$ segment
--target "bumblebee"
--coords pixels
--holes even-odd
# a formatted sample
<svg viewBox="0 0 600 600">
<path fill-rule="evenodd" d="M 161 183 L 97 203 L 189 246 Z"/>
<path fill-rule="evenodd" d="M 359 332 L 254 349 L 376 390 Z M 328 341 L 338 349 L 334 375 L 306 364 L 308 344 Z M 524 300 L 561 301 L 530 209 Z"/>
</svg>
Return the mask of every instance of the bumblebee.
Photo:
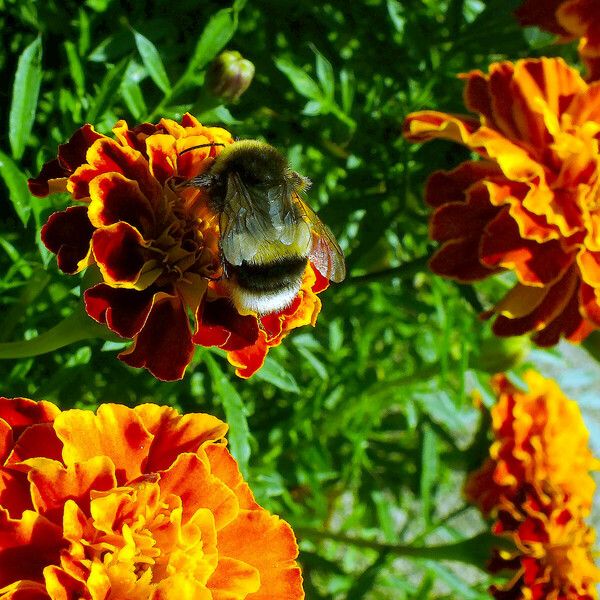
<svg viewBox="0 0 600 600">
<path fill-rule="evenodd" d="M 223 276 L 229 287 L 234 304 L 240 313 L 254 312 L 262 316 L 288 308 L 298 294 L 309 259 L 322 276 L 337 283 L 345 278 L 345 266 L 343 253 L 332 233 L 299 195 L 310 187 L 310 180 L 293 171 L 284 156 L 268 143 L 252 140 L 241 140 L 225 146 L 207 172 L 190 180 L 186 185 L 207 190 L 212 210 L 218 216 L 220 233 L 220 249 L 223 267 Z"/>
</svg>

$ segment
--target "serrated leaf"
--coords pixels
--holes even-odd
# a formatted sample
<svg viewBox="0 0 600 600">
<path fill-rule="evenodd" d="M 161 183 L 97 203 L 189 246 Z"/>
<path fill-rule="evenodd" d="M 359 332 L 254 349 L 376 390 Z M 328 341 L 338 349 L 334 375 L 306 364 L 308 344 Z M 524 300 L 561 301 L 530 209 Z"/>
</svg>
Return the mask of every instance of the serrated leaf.
<svg viewBox="0 0 600 600">
<path fill-rule="evenodd" d="M 85 119 L 87 122 L 94 123 L 111 107 L 117 92 L 122 82 L 124 74 L 128 65 L 129 59 L 125 58 L 115 66 L 109 69 L 101 83 L 97 94 L 90 107 Z"/>
<path fill-rule="evenodd" d="M 26 226 L 31 212 L 31 197 L 27 185 L 27 179 L 12 159 L 4 153 L 0 152 L 0 175 L 4 181 L 9 191 L 9 197 L 14 209 L 24 226 Z"/>
<path fill-rule="evenodd" d="M 250 443 L 250 434 L 246 417 L 246 410 L 241 398 L 218 364 L 209 352 L 205 352 L 204 357 L 214 389 L 222 403 L 229 428 L 228 439 L 231 452 L 238 463 L 242 473 L 246 478 L 248 474 L 248 464 L 251 452 Z"/>
<path fill-rule="evenodd" d="M 156 46 L 148 39 L 137 31 L 133 30 L 136 45 L 141 58 L 150 76 L 156 85 L 166 94 L 171 90 L 171 85 L 161 58 Z"/>
<path fill-rule="evenodd" d="M 300 390 L 297 383 L 292 374 L 283 368 L 274 358 L 267 356 L 263 365 L 255 375 L 254 378 L 270 383 L 281 390 L 298 394 Z"/>
<path fill-rule="evenodd" d="M 34 122 L 42 76 L 41 62 L 42 58 L 42 48 L 41 37 L 38 36 L 21 54 L 18 61 L 12 93 L 12 99 L 9 116 L 9 139 L 13 158 L 19 160 L 22 156 Z"/>
<path fill-rule="evenodd" d="M 233 36 L 237 26 L 236 20 L 234 18 L 230 9 L 222 9 L 212 16 L 203 31 L 199 39 L 186 70 L 187 74 L 200 69 L 209 63 L 226 45 Z"/>
<path fill-rule="evenodd" d="M 309 99 L 323 101 L 323 94 L 317 83 L 307 74 L 288 59 L 280 56 L 275 62 L 278 69 L 287 76 L 293 86 L 300 94 Z"/>
</svg>

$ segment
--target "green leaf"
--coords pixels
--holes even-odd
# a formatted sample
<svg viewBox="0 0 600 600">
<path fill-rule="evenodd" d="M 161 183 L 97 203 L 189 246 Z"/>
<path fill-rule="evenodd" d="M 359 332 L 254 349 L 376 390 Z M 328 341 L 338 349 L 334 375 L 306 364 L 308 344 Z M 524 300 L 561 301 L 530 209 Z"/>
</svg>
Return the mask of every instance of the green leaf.
<svg viewBox="0 0 600 600">
<path fill-rule="evenodd" d="M 325 95 L 329 100 L 333 101 L 335 92 L 335 80 L 334 71 L 332 65 L 318 49 L 312 44 L 310 44 L 311 48 L 316 56 L 316 73 L 322 89 Z"/>
<path fill-rule="evenodd" d="M 98 92 L 89 109 L 86 118 L 86 122 L 94 123 L 112 106 L 128 65 L 129 59 L 125 58 L 115 66 L 109 69 L 101 83 Z"/>
<path fill-rule="evenodd" d="M 367 595 L 375 585 L 376 579 L 380 571 L 385 565 L 388 556 L 387 552 L 381 552 L 375 562 L 365 569 L 357 578 L 346 596 L 346 600 L 361 600 L 367 597 Z"/>
<path fill-rule="evenodd" d="M 23 52 L 19 58 L 14 83 L 9 118 L 9 139 L 14 159 L 21 159 L 34 122 L 42 76 L 41 62 L 42 58 L 42 47 L 41 38 L 39 35 Z"/>
<path fill-rule="evenodd" d="M 342 99 L 342 108 L 345 113 L 350 113 L 352 107 L 354 96 L 355 86 L 355 82 L 353 73 L 343 68 L 340 72 L 341 95 Z"/>
<path fill-rule="evenodd" d="M 134 35 L 137 48 L 141 58 L 150 76 L 156 85 L 166 94 L 171 90 L 171 85 L 161 58 L 156 46 L 148 39 L 138 32 L 133 30 Z"/>
<path fill-rule="evenodd" d="M 186 73 L 190 73 L 203 67 L 211 61 L 226 45 L 233 36 L 237 26 L 237 20 L 234 18 L 230 9 L 222 9 L 212 16 L 202 33 L 195 48 L 190 61 L 186 69 Z"/>
<path fill-rule="evenodd" d="M 132 114 L 136 120 L 141 121 L 148 112 L 141 89 L 137 82 L 126 78 L 122 81 L 120 89 L 122 97 L 128 109 Z"/>
<path fill-rule="evenodd" d="M 84 96 L 85 92 L 85 76 L 83 67 L 75 44 L 70 41 L 66 41 L 64 45 L 69 65 L 69 70 L 77 92 L 80 97 Z"/>
<path fill-rule="evenodd" d="M 275 62 L 278 69 L 286 75 L 298 93 L 309 99 L 323 101 L 323 94 L 317 83 L 311 77 L 285 57 L 280 57 Z"/>
<path fill-rule="evenodd" d="M 423 431 L 421 454 L 421 470 L 420 487 L 423 517 L 427 525 L 431 520 L 431 515 L 433 507 L 433 489 L 438 478 L 438 469 L 437 438 L 435 433 L 430 426 L 424 424 Z"/>
<path fill-rule="evenodd" d="M 250 443 L 250 434 L 246 417 L 246 409 L 240 396 L 211 354 L 207 351 L 203 354 L 215 391 L 222 403 L 229 428 L 228 440 L 232 455 L 237 461 L 243 476 L 248 477 L 248 464 L 251 452 Z"/>
<path fill-rule="evenodd" d="M 283 368 L 275 359 L 268 355 L 264 364 L 253 378 L 270 383 L 281 390 L 297 394 L 300 393 L 300 389 L 292 374 Z"/>
<path fill-rule="evenodd" d="M 4 153 L 0 152 L 0 175 L 4 181 L 9 191 L 9 198 L 16 212 L 24 226 L 26 226 L 31 212 L 31 197 L 27 185 L 27 179 L 12 159 Z"/>
</svg>

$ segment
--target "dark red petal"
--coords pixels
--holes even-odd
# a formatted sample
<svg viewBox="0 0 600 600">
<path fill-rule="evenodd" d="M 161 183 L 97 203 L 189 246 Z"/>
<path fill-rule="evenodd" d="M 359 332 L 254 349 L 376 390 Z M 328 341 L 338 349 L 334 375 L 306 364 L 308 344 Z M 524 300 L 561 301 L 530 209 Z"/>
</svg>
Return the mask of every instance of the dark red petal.
<svg viewBox="0 0 600 600">
<path fill-rule="evenodd" d="M 58 150 L 58 158 L 61 164 L 70 172 L 74 172 L 78 167 L 86 162 L 86 157 L 87 151 L 92 144 L 98 139 L 105 137 L 94 130 L 92 125 L 86 124 L 76 131 L 72 136 L 67 143 L 59 145 Z"/>
<path fill-rule="evenodd" d="M 556 12 L 558 8 L 565 0 L 527 0 L 515 11 L 515 15 L 522 26 L 537 26 L 557 34 L 566 35 L 567 33 L 560 25 L 556 18 Z"/>
<path fill-rule="evenodd" d="M 436 171 L 427 180 L 425 192 L 425 199 L 428 204 L 435 208 L 450 202 L 461 202 L 466 200 L 467 190 L 474 184 L 483 179 L 496 178 L 502 174 L 497 164 L 485 161 L 467 161 L 462 163 L 456 168 L 450 171 Z"/>
<path fill-rule="evenodd" d="M 553 321 L 538 333 L 532 337 L 533 341 L 538 345 L 542 347 L 550 347 L 557 344 L 562 336 L 567 338 L 577 330 L 582 324 L 583 319 L 579 311 L 578 293 L 574 293 L 564 311 Z"/>
<path fill-rule="evenodd" d="M 68 543 L 62 539 L 61 529 L 40 515 L 29 515 L 28 522 L 11 520 L 6 512 L 0 508 L 0 588 L 17 581 L 24 580 L 43 581 L 43 570 L 47 565 L 60 564 L 59 553 Z"/>
<path fill-rule="evenodd" d="M 457 239 L 446 242 L 432 257 L 429 262 L 429 266 L 434 273 L 446 277 L 454 279 L 460 282 L 471 282 L 483 279 L 502 270 L 498 268 L 487 267 L 480 262 L 478 257 L 480 241 L 478 237 Z"/>
<path fill-rule="evenodd" d="M 46 247 L 52 252 L 56 254 L 58 267 L 65 273 L 72 274 L 80 270 L 80 263 L 85 259 L 89 252 L 91 240 L 94 228 L 90 222 L 87 213 L 87 207 L 81 206 L 75 206 L 52 214 L 41 230 L 41 238 Z"/>
<path fill-rule="evenodd" d="M 0 467 L 0 507 L 8 512 L 12 518 L 20 518 L 25 510 L 33 510 L 33 505 L 31 497 L 30 481 L 29 483 L 27 472 L 18 471 L 10 468 Z M 0 529 L 0 547 L 2 534 Z"/>
<path fill-rule="evenodd" d="M 136 339 L 133 347 L 120 354 L 119 358 L 128 365 L 139 368 L 145 367 L 157 378 L 164 381 L 174 381 L 182 378 L 186 368 L 193 356 L 194 348 L 192 341 L 189 319 L 183 303 L 179 297 L 164 296 L 156 299 L 151 309 L 145 324 Z"/>
<path fill-rule="evenodd" d="M 110 330 L 125 338 L 132 338 L 139 333 L 145 323 L 151 308 L 153 299 L 156 289 L 149 288 L 141 291 L 130 289 L 109 287 L 106 283 L 101 283 L 85 291 L 84 298 L 87 314 L 101 324 L 106 324 Z"/>
<path fill-rule="evenodd" d="M 36 178 L 29 179 L 28 183 L 31 193 L 42 198 L 50 193 L 48 184 L 49 180 L 67 177 L 74 172 L 76 168 L 86 162 L 86 155 L 88 148 L 92 145 L 94 141 L 104 136 L 94 131 L 93 126 L 86 124 L 75 132 L 67 143 L 59 145 L 58 150 L 58 157 L 44 164 L 40 173 Z"/>
<path fill-rule="evenodd" d="M 121 222 L 109 228 L 96 230 L 92 239 L 92 246 L 95 259 L 102 269 L 105 281 L 135 283 L 145 262 L 145 255 L 143 246 L 141 245 L 142 239 L 139 232 L 126 223 Z"/>
<path fill-rule="evenodd" d="M 38 423 L 28 427 L 23 432 L 16 442 L 12 451 L 6 462 L 7 465 L 23 461 L 29 458 L 44 457 L 60 461 L 62 460 L 62 443 L 57 436 L 54 430 L 52 423 Z"/>
<path fill-rule="evenodd" d="M 578 283 L 573 280 L 576 276 L 572 270 L 568 270 L 558 281 L 549 287 L 546 296 L 537 306 L 533 307 L 531 312 L 525 316 L 512 319 L 500 314 L 494 322 L 493 329 L 495 334 L 502 337 L 507 336 L 520 335 L 532 331 L 539 331 L 546 327 L 560 317 L 571 300 L 573 294 L 577 295 Z"/>
<path fill-rule="evenodd" d="M 106 173 L 96 177 L 90 185 L 90 193 L 93 200 L 90 206 L 90 217 L 97 226 L 108 225 L 123 221 L 135 227 L 142 233 L 149 232 L 155 223 L 155 217 L 153 209 L 148 199 L 142 194 L 138 182 L 124 177 L 117 173 Z"/>
<path fill-rule="evenodd" d="M 50 194 L 49 182 L 52 179 L 66 178 L 70 173 L 68 170 L 61 166 L 57 157 L 43 165 L 38 177 L 28 179 L 28 186 L 31 193 L 38 197 L 44 197 Z"/>
<path fill-rule="evenodd" d="M 198 325 L 193 337 L 194 343 L 207 347 L 217 346 L 227 350 L 237 350 L 254 344 L 258 337 L 258 323 L 256 317 L 249 315 L 240 315 L 228 299 L 221 298 L 213 301 L 203 301 L 198 310 Z"/>
<path fill-rule="evenodd" d="M 522 238 L 517 223 L 505 208 L 487 227 L 480 246 L 480 258 L 482 263 L 491 268 L 502 266 L 515 269 L 523 282 L 538 284 L 547 284 L 552 283 L 562 276 L 572 263 L 574 258 L 573 253 L 567 253 L 563 251 L 560 241 L 552 240 L 542 243 Z"/>
<path fill-rule="evenodd" d="M 22 431 L 27 426 L 38 423 L 42 423 L 53 422 L 55 417 L 61 412 L 55 405 L 45 401 L 38 402 L 24 398 L 12 398 L 0 397 L 0 418 L 7 422 L 12 428 L 18 431 Z"/>
</svg>

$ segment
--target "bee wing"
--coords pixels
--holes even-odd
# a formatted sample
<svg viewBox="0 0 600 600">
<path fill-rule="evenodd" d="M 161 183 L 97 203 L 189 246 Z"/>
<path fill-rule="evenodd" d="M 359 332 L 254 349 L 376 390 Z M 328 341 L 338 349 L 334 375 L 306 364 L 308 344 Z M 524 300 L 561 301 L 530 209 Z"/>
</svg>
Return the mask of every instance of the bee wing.
<svg viewBox="0 0 600 600">
<path fill-rule="evenodd" d="M 292 197 L 292 193 L 289 186 L 284 184 L 263 189 L 253 186 L 246 186 L 237 173 L 229 173 L 226 196 L 220 220 L 220 243 L 225 259 L 233 265 L 240 265 L 244 261 L 252 261 L 259 250 L 267 245 L 280 243 L 286 246 L 292 246 L 303 255 L 311 242 L 310 228 L 303 219 Z"/>
<path fill-rule="evenodd" d="M 309 254 L 309 258 L 321 274 L 328 279 L 337 283 L 344 280 L 346 273 L 345 262 L 343 252 L 330 229 L 324 224 L 310 206 L 301 199 L 299 195 L 294 194 L 297 203 L 303 213 L 303 216 L 310 226 L 312 230 L 313 236 L 312 245 Z"/>
</svg>

